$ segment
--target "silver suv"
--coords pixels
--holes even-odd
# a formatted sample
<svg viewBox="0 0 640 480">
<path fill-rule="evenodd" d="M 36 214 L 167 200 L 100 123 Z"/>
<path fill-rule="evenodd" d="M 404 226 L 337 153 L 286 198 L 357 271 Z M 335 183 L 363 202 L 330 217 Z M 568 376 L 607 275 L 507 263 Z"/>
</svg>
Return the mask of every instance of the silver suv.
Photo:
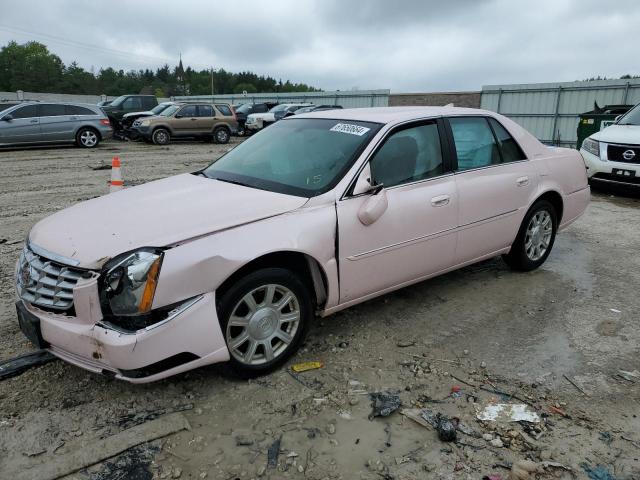
<svg viewBox="0 0 640 480">
<path fill-rule="evenodd" d="M 24 144 L 74 143 L 80 147 L 93 148 L 97 146 L 101 140 L 109 138 L 114 134 L 110 122 L 99 106 L 86 104 L 23 102 L 0 103 L 0 146 L 10 146 Z"/>
</svg>

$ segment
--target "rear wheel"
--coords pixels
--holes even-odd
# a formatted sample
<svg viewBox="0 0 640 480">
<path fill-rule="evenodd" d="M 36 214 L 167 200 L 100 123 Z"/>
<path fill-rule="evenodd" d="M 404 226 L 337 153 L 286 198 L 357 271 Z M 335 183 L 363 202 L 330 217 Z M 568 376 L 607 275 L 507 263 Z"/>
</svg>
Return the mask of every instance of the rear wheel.
<svg viewBox="0 0 640 480">
<path fill-rule="evenodd" d="M 153 131 L 152 138 L 153 144 L 161 145 L 165 145 L 170 143 L 170 134 L 168 130 L 163 128 L 159 128 Z"/>
<path fill-rule="evenodd" d="M 557 214 L 553 205 L 545 200 L 539 200 L 529 210 L 522 223 L 517 237 L 512 246 L 510 253 L 504 256 L 506 262 L 514 269 L 524 271 L 529 271 L 537 268 L 545 262 L 550 253 L 553 246 L 557 230 Z"/>
<path fill-rule="evenodd" d="M 222 144 L 226 144 L 229 142 L 230 138 L 230 134 L 228 130 L 223 127 L 219 127 L 214 130 L 213 135 L 213 136 L 215 143 Z"/>
<path fill-rule="evenodd" d="M 310 293 L 301 280 L 291 271 L 279 268 L 266 268 L 254 272 L 242 278 L 223 294 L 218 305 L 218 311 L 222 328 L 230 354 L 230 363 L 235 372 L 243 376 L 254 376 L 268 372 L 278 367 L 298 349 L 302 342 L 313 315 L 313 305 Z"/>
<path fill-rule="evenodd" d="M 100 139 L 98 134 L 95 129 L 89 128 L 81 128 L 76 135 L 76 144 L 81 147 L 86 148 L 92 148 L 96 147 L 99 143 Z"/>
</svg>

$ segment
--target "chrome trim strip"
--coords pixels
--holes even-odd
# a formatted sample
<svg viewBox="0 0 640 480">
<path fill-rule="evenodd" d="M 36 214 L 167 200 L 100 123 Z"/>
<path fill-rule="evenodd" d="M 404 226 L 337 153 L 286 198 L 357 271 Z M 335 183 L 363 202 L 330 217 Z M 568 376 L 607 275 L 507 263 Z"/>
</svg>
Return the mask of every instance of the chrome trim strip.
<svg viewBox="0 0 640 480">
<path fill-rule="evenodd" d="M 64 264 L 64 265 L 77 266 L 81 263 L 79 260 L 69 258 L 49 251 L 41 247 L 36 245 L 28 240 L 27 240 L 26 244 L 32 251 L 38 255 L 57 262 Z"/>
<path fill-rule="evenodd" d="M 589 180 L 591 181 L 600 182 L 610 183 L 628 186 L 638 188 L 640 188 L 640 185 L 632 183 L 620 181 L 612 180 L 608 179 L 591 177 Z"/>
</svg>

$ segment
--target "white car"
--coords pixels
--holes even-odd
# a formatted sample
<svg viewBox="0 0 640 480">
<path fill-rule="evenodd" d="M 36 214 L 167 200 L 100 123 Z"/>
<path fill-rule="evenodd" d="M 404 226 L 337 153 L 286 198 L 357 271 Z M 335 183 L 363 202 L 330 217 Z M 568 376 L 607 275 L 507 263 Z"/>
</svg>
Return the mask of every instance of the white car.
<svg viewBox="0 0 640 480">
<path fill-rule="evenodd" d="M 640 187 L 640 103 L 628 112 L 617 119 L 616 123 L 592 135 L 584 140 L 580 150 L 585 161 L 589 181 L 594 184 L 625 186 Z"/>
<path fill-rule="evenodd" d="M 280 104 L 275 106 L 267 112 L 263 113 L 256 113 L 248 115 L 245 125 L 246 128 L 250 130 L 257 131 L 283 118 L 288 111 L 294 111 L 300 108 L 312 105 L 311 103 L 290 103 L 288 104 Z"/>
</svg>

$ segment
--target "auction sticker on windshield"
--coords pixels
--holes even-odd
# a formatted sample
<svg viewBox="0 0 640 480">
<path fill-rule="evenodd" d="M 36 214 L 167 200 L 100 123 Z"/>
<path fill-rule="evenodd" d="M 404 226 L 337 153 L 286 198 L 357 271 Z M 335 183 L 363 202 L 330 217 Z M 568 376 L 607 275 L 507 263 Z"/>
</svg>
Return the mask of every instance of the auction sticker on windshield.
<svg viewBox="0 0 640 480">
<path fill-rule="evenodd" d="M 367 133 L 371 129 L 359 125 L 351 124 L 338 123 L 329 130 L 331 131 L 345 133 L 361 136 Z"/>
</svg>

